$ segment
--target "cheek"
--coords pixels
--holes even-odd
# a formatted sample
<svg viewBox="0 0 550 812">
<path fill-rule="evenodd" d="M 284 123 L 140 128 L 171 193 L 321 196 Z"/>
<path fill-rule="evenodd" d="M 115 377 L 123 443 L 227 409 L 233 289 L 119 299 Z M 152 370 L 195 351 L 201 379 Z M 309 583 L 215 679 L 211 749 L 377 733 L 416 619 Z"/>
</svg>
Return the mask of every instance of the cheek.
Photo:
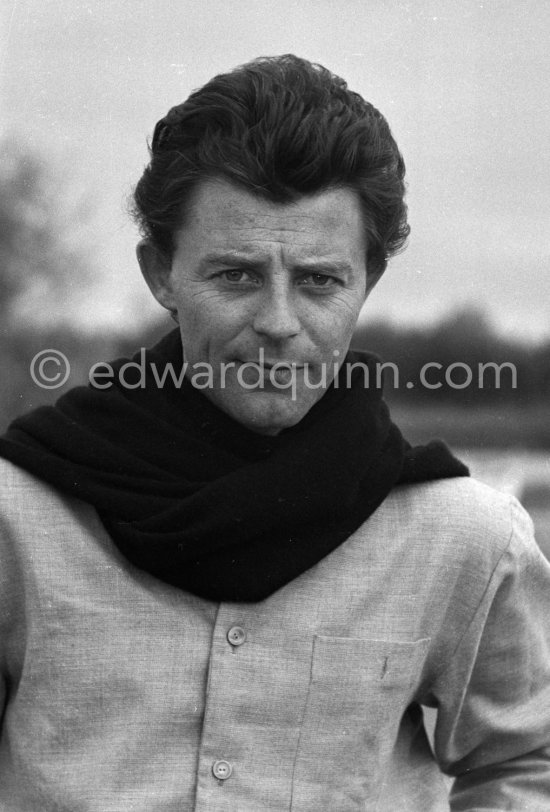
<svg viewBox="0 0 550 812">
<path fill-rule="evenodd" d="M 323 314 L 323 318 L 318 320 L 316 332 L 318 342 L 325 348 L 332 348 L 338 345 L 349 343 L 356 325 L 360 308 L 345 307 L 337 312 Z"/>
<path fill-rule="evenodd" d="M 229 350 L 234 339 L 238 338 L 243 326 L 230 305 L 222 309 L 218 308 L 213 309 L 205 306 L 204 302 L 199 306 L 193 306 L 179 310 L 180 318 L 180 330 L 187 357 L 195 362 L 202 361 L 213 361 L 217 359 L 223 359 L 224 354 Z"/>
</svg>

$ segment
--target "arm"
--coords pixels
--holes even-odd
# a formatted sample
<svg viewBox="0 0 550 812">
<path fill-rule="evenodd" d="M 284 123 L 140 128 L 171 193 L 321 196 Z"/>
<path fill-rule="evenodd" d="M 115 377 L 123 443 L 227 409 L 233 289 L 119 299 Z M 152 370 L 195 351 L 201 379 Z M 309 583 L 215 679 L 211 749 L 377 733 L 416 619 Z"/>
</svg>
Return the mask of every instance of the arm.
<svg viewBox="0 0 550 812">
<path fill-rule="evenodd" d="M 550 566 L 535 543 L 529 517 L 514 500 L 512 504 L 512 533 L 509 545 L 497 564 L 473 619 L 455 651 L 450 664 L 436 680 L 434 697 L 439 709 L 435 735 L 435 752 L 443 771 L 456 778 L 451 793 L 451 809 L 455 812 L 500 812 L 504 810 L 547 812 L 550 808 Z"/>
</svg>

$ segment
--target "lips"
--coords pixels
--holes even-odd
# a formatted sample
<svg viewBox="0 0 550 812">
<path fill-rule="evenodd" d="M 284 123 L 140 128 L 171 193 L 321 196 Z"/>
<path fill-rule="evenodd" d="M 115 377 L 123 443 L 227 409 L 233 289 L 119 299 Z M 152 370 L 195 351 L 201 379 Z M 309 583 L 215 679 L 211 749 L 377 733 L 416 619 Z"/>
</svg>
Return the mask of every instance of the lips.
<svg viewBox="0 0 550 812">
<path fill-rule="evenodd" d="M 263 359 L 262 357 L 261 362 L 257 359 L 246 361 L 238 359 L 237 363 L 241 369 L 244 384 L 251 387 L 255 384 L 261 389 L 271 389 L 274 385 L 277 389 L 286 388 L 291 385 L 296 376 L 306 365 L 302 362 L 298 363 L 287 359 Z"/>
<path fill-rule="evenodd" d="M 238 364 L 252 364 L 261 370 L 265 369 L 269 370 L 275 367 L 283 369 L 302 369 L 307 364 L 300 362 L 290 361 L 286 359 L 276 360 L 271 361 L 264 359 L 260 361 L 256 359 L 244 361 L 240 359 L 236 359 Z"/>
<path fill-rule="evenodd" d="M 264 361 L 262 365 L 256 361 L 248 362 L 254 366 L 262 377 L 271 379 L 283 383 L 290 381 L 292 377 L 296 375 L 298 371 L 303 369 L 305 365 L 285 360 L 277 361 Z"/>
</svg>

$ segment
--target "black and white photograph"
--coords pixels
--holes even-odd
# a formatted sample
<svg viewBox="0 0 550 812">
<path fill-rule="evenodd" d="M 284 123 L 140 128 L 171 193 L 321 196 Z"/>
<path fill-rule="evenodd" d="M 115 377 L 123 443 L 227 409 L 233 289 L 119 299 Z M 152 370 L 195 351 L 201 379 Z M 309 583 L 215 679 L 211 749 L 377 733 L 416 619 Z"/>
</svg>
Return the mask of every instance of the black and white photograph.
<svg viewBox="0 0 550 812">
<path fill-rule="evenodd" d="M 550 100 L 550 5 L 542 0 L 408 0 L 277 0 L 166 0 L 6 0 L 0 17 L 0 812 L 548 812 L 550 808 Z"/>
</svg>

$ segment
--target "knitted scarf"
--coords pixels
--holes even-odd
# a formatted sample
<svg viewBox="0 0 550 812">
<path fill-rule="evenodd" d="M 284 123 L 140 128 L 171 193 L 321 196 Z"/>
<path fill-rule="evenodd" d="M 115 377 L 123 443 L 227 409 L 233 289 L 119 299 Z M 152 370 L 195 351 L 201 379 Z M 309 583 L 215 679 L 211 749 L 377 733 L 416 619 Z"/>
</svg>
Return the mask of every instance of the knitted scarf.
<svg viewBox="0 0 550 812">
<path fill-rule="evenodd" d="M 134 388 L 120 385 L 118 372 L 128 358 L 113 362 L 113 385 L 107 389 L 79 386 L 61 397 L 55 406 L 43 406 L 14 421 L 0 441 L 0 455 L 55 487 L 94 506 L 116 546 L 134 565 L 175 586 L 213 601 L 259 602 L 324 558 L 364 523 L 397 484 L 468 475 L 467 470 L 440 441 L 411 449 L 391 420 L 380 388 L 365 386 L 363 370 L 357 368 L 358 359 L 369 366 L 370 382 L 375 380 L 375 357 L 349 354 L 345 363 L 355 363 L 348 385 L 331 385 L 299 424 L 272 437 L 256 434 L 228 417 L 184 377 L 182 382 L 167 376 L 162 389 L 150 373 L 154 362 L 157 372 L 168 364 L 180 371 L 183 363 L 179 332 L 174 330 L 152 349 L 131 359 L 136 363 L 145 361 L 145 385 Z M 345 364 L 337 381 L 344 380 Z"/>
</svg>

